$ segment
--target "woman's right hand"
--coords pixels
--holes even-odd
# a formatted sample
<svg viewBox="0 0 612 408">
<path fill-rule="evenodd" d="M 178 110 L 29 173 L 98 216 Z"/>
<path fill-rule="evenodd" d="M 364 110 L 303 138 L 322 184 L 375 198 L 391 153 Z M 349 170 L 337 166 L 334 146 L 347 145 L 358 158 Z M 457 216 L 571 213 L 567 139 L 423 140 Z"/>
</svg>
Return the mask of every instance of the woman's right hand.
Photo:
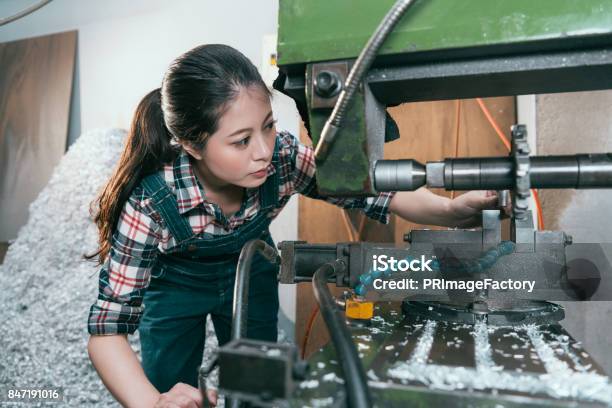
<svg viewBox="0 0 612 408">
<path fill-rule="evenodd" d="M 201 391 L 199 389 L 187 384 L 182 383 L 178 383 L 167 392 L 162 393 L 153 408 L 201 408 L 203 405 L 203 400 Z"/>
</svg>

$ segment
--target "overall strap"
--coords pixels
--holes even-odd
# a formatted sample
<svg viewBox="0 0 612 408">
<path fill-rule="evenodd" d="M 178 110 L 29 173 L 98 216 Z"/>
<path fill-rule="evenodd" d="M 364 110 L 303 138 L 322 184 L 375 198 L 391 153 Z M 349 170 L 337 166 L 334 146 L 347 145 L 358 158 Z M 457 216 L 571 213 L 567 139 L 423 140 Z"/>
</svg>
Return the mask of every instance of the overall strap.
<svg viewBox="0 0 612 408">
<path fill-rule="evenodd" d="M 141 184 L 148 196 L 151 197 L 153 206 L 161 216 L 170 232 L 179 244 L 180 243 L 194 236 L 193 231 L 187 220 L 180 214 L 177 201 L 175 196 L 159 172 L 145 177 Z"/>
</svg>

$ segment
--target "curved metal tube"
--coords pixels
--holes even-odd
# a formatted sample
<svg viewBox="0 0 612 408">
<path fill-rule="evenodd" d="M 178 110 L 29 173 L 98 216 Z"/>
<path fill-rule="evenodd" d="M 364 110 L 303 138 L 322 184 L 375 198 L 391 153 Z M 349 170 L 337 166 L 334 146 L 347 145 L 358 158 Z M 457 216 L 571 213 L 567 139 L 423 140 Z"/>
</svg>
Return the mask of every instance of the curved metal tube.
<svg viewBox="0 0 612 408">
<path fill-rule="evenodd" d="M 0 19 L 0 26 L 2 26 L 10 23 L 28 15 L 33 12 L 39 9 L 52 1 L 53 0 L 43 0 L 30 6 L 15 14 L 11 16 Z"/>
<path fill-rule="evenodd" d="M 277 259 L 278 255 L 276 249 L 272 247 L 262 240 L 255 239 L 247 242 L 241 250 L 237 265 L 235 285 L 234 285 L 233 308 L 232 339 L 240 339 L 246 335 L 246 331 L 248 315 L 248 300 L 250 271 L 253 257 L 256 252 L 260 252 L 268 261 L 273 262 Z"/>
<path fill-rule="evenodd" d="M 343 314 L 337 306 L 327 285 L 328 276 L 334 275 L 338 271 L 345 268 L 343 261 L 337 260 L 325 264 L 316 271 L 313 277 L 313 286 L 314 294 L 329 332 L 344 374 L 348 402 L 348 406 L 354 408 L 368 408 L 373 406 L 364 370 L 362 366 L 356 349 L 345 323 Z"/>
<path fill-rule="evenodd" d="M 409 7 L 416 1 L 414 0 L 398 0 L 385 16 L 361 52 L 351 70 L 346 80 L 345 85 L 340 94 L 332 112 L 325 124 L 321 133 L 321 137 L 315 149 L 315 157 L 321 160 L 325 158 L 330 147 L 338 131 L 341 126 L 348 107 L 353 98 L 356 91 L 365 74 L 372 64 L 380 48 L 390 33 Z"/>
</svg>

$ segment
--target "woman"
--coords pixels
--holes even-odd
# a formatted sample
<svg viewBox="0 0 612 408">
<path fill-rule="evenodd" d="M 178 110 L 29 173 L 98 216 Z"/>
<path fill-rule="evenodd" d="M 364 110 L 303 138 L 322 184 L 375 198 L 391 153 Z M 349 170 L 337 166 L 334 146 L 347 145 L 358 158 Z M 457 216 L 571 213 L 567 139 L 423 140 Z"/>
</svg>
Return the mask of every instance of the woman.
<svg viewBox="0 0 612 408">
<path fill-rule="evenodd" d="M 197 387 L 197 369 L 202 359 L 206 316 L 210 313 L 220 345 L 230 340 L 233 286 L 238 255 L 245 242 L 260 237 L 273 244 L 267 227 L 294 193 L 317 198 L 313 152 L 288 133 L 276 131 L 270 101 L 270 93 L 253 64 L 241 53 L 225 45 L 204 45 L 187 52 L 174 61 L 166 73 L 161 87 L 146 95 L 137 108 L 124 152 L 114 173 L 95 204 L 95 220 L 99 228 L 99 250 L 96 254 L 101 265 L 98 300 L 91 307 L 88 325 L 90 358 L 108 389 L 122 405 L 131 407 L 200 406 L 203 399 Z M 422 189 L 415 192 L 384 193 L 368 199 L 325 199 L 344 208 L 359 208 L 369 217 L 387 223 L 389 211 L 417 223 L 455 226 L 472 224 L 481 210 L 495 205 L 496 196 L 472 192 L 451 200 Z M 259 256 L 254 260 L 249 295 L 248 337 L 276 341 L 278 304 L 276 270 Z M 126 337 L 139 328 L 142 350 L 142 366 L 130 346 Z M 207 399 L 216 405 L 216 391 L 207 390 Z"/>
</svg>

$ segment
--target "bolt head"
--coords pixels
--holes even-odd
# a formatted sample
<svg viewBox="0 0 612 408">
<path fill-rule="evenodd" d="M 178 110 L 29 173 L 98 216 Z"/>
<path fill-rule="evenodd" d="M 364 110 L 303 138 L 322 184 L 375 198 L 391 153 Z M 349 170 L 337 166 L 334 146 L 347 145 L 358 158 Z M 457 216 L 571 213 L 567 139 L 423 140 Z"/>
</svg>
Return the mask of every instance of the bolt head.
<svg viewBox="0 0 612 408">
<path fill-rule="evenodd" d="M 319 96 L 328 98 L 334 96 L 339 93 L 342 86 L 340 79 L 337 73 L 330 71 L 322 71 L 317 74 L 314 83 L 315 91 Z"/>
</svg>

